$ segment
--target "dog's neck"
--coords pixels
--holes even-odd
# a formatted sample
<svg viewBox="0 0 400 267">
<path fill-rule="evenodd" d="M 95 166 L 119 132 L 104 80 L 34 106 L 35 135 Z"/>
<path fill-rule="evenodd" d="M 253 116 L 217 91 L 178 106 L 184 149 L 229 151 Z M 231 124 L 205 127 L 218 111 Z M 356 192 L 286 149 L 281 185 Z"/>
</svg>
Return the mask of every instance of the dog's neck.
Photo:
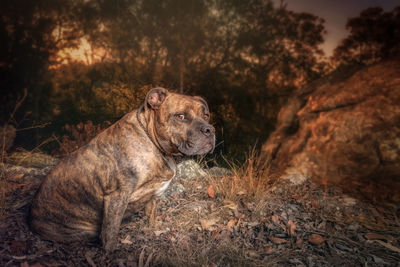
<svg viewBox="0 0 400 267">
<path fill-rule="evenodd" d="M 140 110 L 144 108 L 140 108 L 136 110 L 136 117 L 140 127 L 145 133 L 149 139 L 157 149 L 164 157 L 168 155 L 167 154 L 164 150 L 163 151 L 160 145 L 158 144 L 157 139 L 157 138 L 151 136 L 148 130 L 144 125 L 141 120 L 139 113 L 139 109 Z"/>
<path fill-rule="evenodd" d="M 165 144 L 163 147 L 162 141 L 161 143 L 158 137 L 157 139 L 157 134 L 154 128 L 154 125 L 150 125 L 152 124 L 148 122 L 154 120 L 155 119 L 150 117 L 155 114 L 147 114 L 148 116 L 146 117 L 146 112 L 143 106 L 136 110 L 136 118 L 139 124 L 140 128 L 144 131 L 146 135 L 157 149 L 162 155 L 164 158 L 169 157 L 174 158 L 180 156 L 180 153 L 178 154 L 171 152 L 172 148 L 168 149 L 169 145 L 171 144 Z M 143 116 L 140 115 L 143 114 Z M 144 120 L 145 124 L 143 122 Z"/>
</svg>

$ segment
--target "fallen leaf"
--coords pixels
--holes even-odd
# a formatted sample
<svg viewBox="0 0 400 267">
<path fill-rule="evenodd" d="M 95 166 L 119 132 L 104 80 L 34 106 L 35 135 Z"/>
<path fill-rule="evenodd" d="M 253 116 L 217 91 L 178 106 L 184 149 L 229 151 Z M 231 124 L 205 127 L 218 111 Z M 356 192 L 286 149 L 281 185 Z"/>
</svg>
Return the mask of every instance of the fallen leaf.
<svg viewBox="0 0 400 267">
<path fill-rule="evenodd" d="M 132 238 L 130 237 L 132 236 L 128 235 L 123 239 L 120 241 L 122 242 L 120 243 L 130 245 L 134 243 L 130 240 Z"/>
<path fill-rule="evenodd" d="M 158 215 L 156 218 L 157 221 L 161 221 L 165 219 L 166 219 L 167 216 L 164 214 L 160 214 L 162 215 Z"/>
<path fill-rule="evenodd" d="M 18 180 L 23 177 L 24 177 L 25 174 L 21 173 L 17 174 L 13 176 L 10 178 L 8 179 L 11 180 L 15 180 L 13 181 Z"/>
<path fill-rule="evenodd" d="M 266 247 L 264 251 L 265 254 L 271 254 L 275 252 L 275 250 L 271 247 Z"/>
<path fill-rule="evenodd" d="M 397 253 L 400 253 L 400 248 L 398 248 L 388 243 L 384 242 L 380 240 L 375 240 L 373 241 L 377 242 L 388 249 L 393 251 Z"/>
<path fill-rule="evenodd" d="M 367 233 L 363 236 L 367 239 L 370 240 L 376 240 L 374 239 L 382 240 L 391 241 L 394 239 L 387 237 L 386 237 L 382 235 L 374 233 Z"/>
<path fill-rule="evenodd" d="M 252 222 L 250 222 L 247 224 L 249 228 L 250 227 L 255 227 L 259 225 L 260 223 L 256 221 Z"/>
<path fill-rule="evenodd" d="M 208 191 L 207 191 L 210 198 L 214 198 L 215 197 L 215 193 L 214 189 L 212 185 L 211 184 L 208 188 Z"/>
<path fill-rule="evenodd" d="M 280 225 L 283 231 L 286 232 L 287 232 L 287 227 L 283 224 L 285 223 L 280 223 Z"/>
<path fill-rule="evenodd" d="M 312 207 L 318 209 L 320 206 L 318 202 L 314 200 L 311 200 L 311 203 Z"/>
<path fill-rule="evenodd" d="M 379 226 L 384 226 L 385 224 L 385 223 L 382 218 L 378 217 L 376 219 L 376 224 Z"/>
<path fill-rule="evenodd" d="M 210 230 L 212 227 L 213 226 L 219 221 L 219 218 L 213 218 L 211 219 L 200 219 L 200 223 L 203 230 Z"/>
<path fill-rule="evenodd" d="M 282 244 L 287 242 L 287 240 L 281 238 L 270 236 L 269 238 L 273 243 L 278 244 Z"/>
<path fill-rule="evenodd" d="M 260 256 L 257 252 L 257 251 L 252 250 L 248 250 L 247 253 L 250 257 L 255 258 L 261 257 Z"/>
<path fill-rule="evenodd" d="M 291 220 L 289 220 L 287 224 L 287 226 L 288 234 L 293 237 L 294 235 L 295 237 L 295 231 L 296 227 L 295 223 Z"/>
<path fill-rule="evenodd" d="M 227 200 L 224 201 L 224 206 L 222 207 L 226 208 L 225 207 L 230 209 L 234 211 L 236 211 L 238 208 L 237 204 L 234 203 L 234 202 Z"/>
<path fill-rule="evenodd" d="M 156 236 L 157 237 L 158 237 L 162 234 L 164 234 L 168 232 L 168 230 L 158 230 L 154 231 L 154 233 Z"/>
<path fill-rule="evenodd" d="M 297 248 L 301 248 L 302 244 L 303 244 L 303 240 L 299 237 L 297 237 L 296 240 L 296 244 Z"/>
<path fill-rule="evenodd" d="M 271 218 L 273 223 L 277 225 L 279 225 L 280 219 L 279 221 L 279 216 L 275 214 L 275 216 L 274 214 Z"/>
<path fill-rule="evenodd" d="M 227 230 L 232 231 L 238 220 L 236 219 L 232 219 L 227 223 L 226 228 Z"/>
<path fill-rule="evenodd" d="M 312 234 L 309 239 L 308 241 L 313 244 L 316 245 L 320 245 L 326 240 L 323 237 L 318 234 Z"/>
<path fill-rule="evenodd" d="M 369 225 L 371 224 L 366 224 L 364 223 L 363 225 L 366 229 L 374 231 L 380 231 L 383 230 L 375 226 Z"/>
<path fill-rule="evenodd" d="M 369 219 L 364 216 L 360 216 L 362 215 L 356 217 L 356 218 L 361 221 L 365 222 L 368 221 L 368 220 Z"/>
<path fill-rule="evenodd" d="M 20 267 L 29 267 L 29 266 L 28 262 L 24 261 L 26 262 L 22 262 L 20 265 Z"/>
</svg>

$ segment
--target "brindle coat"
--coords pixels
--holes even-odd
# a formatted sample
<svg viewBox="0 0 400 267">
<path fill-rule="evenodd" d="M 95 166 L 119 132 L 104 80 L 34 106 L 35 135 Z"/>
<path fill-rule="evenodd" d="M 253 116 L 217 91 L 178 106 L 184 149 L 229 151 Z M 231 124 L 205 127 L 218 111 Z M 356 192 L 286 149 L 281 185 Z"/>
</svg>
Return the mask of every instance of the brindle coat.
<svg viewBox="0 0 400 267">
<path fill-rule="evenodd" d="M 149 203 L 155 204 L 155 198 L 162 194 L 175 174 L 176 166 L 172 156 L 204 154 L 213 150 L 215 143 L 214 129 L 208 122 L 209 112 L 206 102 L 201 98 L 175 94 L 161 88 L 155 88 L 149 92 L 142 107 L 129 113 L 117 122 L 97 136 L 86 145 L 62 160 L 55 166 L 43 181 L 32 203 L 30 221 L 32 229 L 46 239 L 63 242 L 84 241 L 94 241 L 100 238 L 106 251 L 113 250 L 116 245 L 116 238 L 122 219 L 142 209 Z M 155 205 L 151 209 L 155 212 Z"/>
</svg>

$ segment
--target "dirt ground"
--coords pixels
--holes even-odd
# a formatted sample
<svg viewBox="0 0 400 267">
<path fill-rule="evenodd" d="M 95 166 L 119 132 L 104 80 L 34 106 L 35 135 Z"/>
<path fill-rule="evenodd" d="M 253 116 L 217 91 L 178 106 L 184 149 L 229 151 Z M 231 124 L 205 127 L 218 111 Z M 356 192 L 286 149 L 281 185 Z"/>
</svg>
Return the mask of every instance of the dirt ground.
<svg viewBox="0 0 400 267">
<path fill-rule="evenodd" d="M 0 266 L 207 266 L 388 266 L 400 266 L 400 206 L 392 204 L 382 205 L 364 203 L 345 195 L 337 188 L 321 189 L 309 180 L 297 186 L 287 181 L 276 181 L 266 189 L 262 187 L 252 191 L 258 178 L 247 180 L 242 177 L 237 177 L 237 173 L 216 176 L 210 175 L 187 179 L 183 178 L 175 179 L 174 183 L 159 201 L 155 228 L 149 228 L 147 218 L 140 212 L 135 216 L 124 222 L 119 234 L 118 250 L 110 254 L 105 253 L 99 243 L 91 244 L 62 244 L 44 240 L 30 231 L 27 222 L 27 215 L 31 199 L 41 180 L 48 170 L 32 168 L 11 168 L 3 166 L 3 178 L 2 183 L 5 199 L 2 204 L 2 211 L 0 225 Z"/>
</svg>

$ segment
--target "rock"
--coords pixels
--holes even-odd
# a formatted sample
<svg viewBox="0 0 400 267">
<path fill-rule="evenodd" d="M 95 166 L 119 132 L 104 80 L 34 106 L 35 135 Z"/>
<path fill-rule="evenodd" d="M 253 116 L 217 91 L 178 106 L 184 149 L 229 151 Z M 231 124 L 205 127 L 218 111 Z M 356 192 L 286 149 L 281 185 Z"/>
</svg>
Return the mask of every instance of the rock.
<svg viewBox="0 0 400 267">
<path fill-rule="evenodd" d="M 320 80 L 306 88 L 297 91 L 279 113 L 276 130 L 272 133 L 262 148 L 262 157 L 271 162 L 274 170 L 279 173 L 284 173 L 284 177 L 300 183 L 309 178 L 323 185 L 334 185 L 342 187 L 346 193 L 362 194 L 373 199 L 392 197 L 392 200 L 399 200 L 400 182 L 400 59 L 384 62 L 359 70 L 343 74 L 333 74 Z"/>
<path fill-rule="evenodd" d="M 14 152 L 6 157 L 6 163 L 0 163 L 0 169 L 2 174 L 9 176 L 17 173 L 24 174 L 30 176 L 44 176 L 58 163 L 58 159 L 46 154 L 39 152 L 31 152 L 23 150 L 22 151 Z"/>
<path fill-rule="evenodd" d="M 26 167 L 43 168 L 56 165 L 58 163 L 58 159 L 51 156 L 47 154 L 40 152 L 32 152 L 23 150 L 21 151 L 13 152 L 11 155 L 7 157 L 7 163 L 14 165 L 16 165 Z"/>
<path fill-rule="evenodd" d="M 172 183 L 168 188 L 160 197 L 160 199 L 163 199 L 168 198 L 172 196 L 178 195 L 185 192 L 186 190 L 184 186 L 180 183 Z"/>
<path fill-rule="evenodd" d="M 16 130 L 14 126 L 8 124 L 4 124 L 6 125 L 0 126 L 0 147 L 1 151 L 8 151 L 12 146 L 14 142 L 14 140 L 16 136 Z"/>
<path fill-rule="evenodd" d="M 54 166 L 49 166 L 40 168 L 30 167 L 26 167 L 14 165 L 0 163 L 0 169 L 1 175 L 4 175 L 4 177 L 13 176 L 11 175 L 20 174 L 24 174 L 30 176 L 44 176 L 48 174 L 52 168 Z"/>
<path fill-rule="evenodd" d="M 166 191 L 160 198 L 163 199 L 176 195 L 183 193 L 187 190 L 186 189 L 183 184 L 180 183 L 181 180 L 189 179 L 187 180 L 202 178 L 206 178 L 207 174 L 201 167 L 198 163 L 193 160 L 185 160 L 177 164 L 177 170 L 176 174 L 173 179 L 174 179 L 174 182 L 170 185 Z"/>
<path fill-rule="evenodd" d="M 185 179 L 189 179 L 202 178 L 207 176 L 207 174 L 201 167 L 198 163 L 193 160 L 187 160 L 180 162 L 177 166 L 177 171 L 174 179 L 176 180 Z"/>
</svg>

